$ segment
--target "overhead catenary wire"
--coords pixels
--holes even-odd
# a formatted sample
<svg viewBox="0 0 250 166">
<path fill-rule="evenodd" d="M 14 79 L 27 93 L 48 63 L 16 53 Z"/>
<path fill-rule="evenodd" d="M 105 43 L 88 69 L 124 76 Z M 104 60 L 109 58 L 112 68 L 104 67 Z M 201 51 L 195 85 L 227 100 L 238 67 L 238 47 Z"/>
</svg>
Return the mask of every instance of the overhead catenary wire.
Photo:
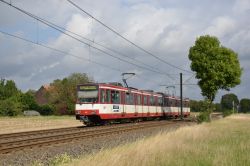
<svg viewBox="0 0 250 166">
<path fill-rule="evenodd" d="M 112 52 L 117 54 L 128 58 L 133 60 L 134 61 L 135 61 L 151 68 L 154 70 L 160 70 L 155 67 L 147 64 L 141 61 L 134 58 L 132 58 L 129 56 L 116 50 L 106 46 L 102 44 L 88 38 L 76 33 L 66 29 L 51 22 L 40 17 L 38 18 L 42 20 L 42 21 L 47 22 L 47 23 L 52 25 L 62 30 L 70 33 L 85 40 L 87 40 L 87 41 L 99 46 Z M 161 72 L 166 74 L 168 75 L 172 75 L 174 74 L 165 73 L 167 72 Z"/>
<path fill-rule="evenodd" d="M 82 57 L 76 55 L 60 50 L 56 48 L 51 47 L 43 44 L 32 41 L 19 36 L 8 33 L 0 30 L 0 34 L 1 33 L 5 35 L 10 36 L 14 38 L 19 39 L 28 43 L 29 43 L 43 47 L 54 51 L 58 52 L 62 54 L 71 56 L 78 59 L 83 60 L 89 61 L 91 63 L 96 64 L 109 69 L 114 71 L 125 72 L 121 70 L 113 67 L 111 67 L 107 65 L 105 65 L 96 61 L 92 60 Z"/>
<path fill-rule="evenodd" d="M 16 35 L 11 34 L 7 32 L 5 32 L 1 30 L 0 29 L 0 33 L 5 34 L 3 35 L 9 36 L 13 38 L 18 39 L 25 42 L 30 43 L 34 45 L 39 45 L 37 46 L 43 47 L 50 50 L 57 52 L 61 54 L 67 55 L 84 61 L 88 61 L 89 62 L 100 66 L 108 69 L 111 70 L 118 72 L 123 72 L 121 73 L 125 72 L 117 68 L 111 67 L 90 59 L 82 57 L 66 52 L 56 48 L 36 42 L 33 41 Z M 156 80 L 146 78 L 146 77 L 141 76 L 137 74 L 135 76 L 140 79 L 146 81 L 154 82 L 155 83 L 159 83 L 155 81 Z"/>
<path fill-rule="evenodd" d="M 147 54 L 153 57 L 161 62 L 162 62 L 172 67 L 185 72 L 190 73 L 194 73 L 188 70 L 184 69 L 183 69 L 177 66 L 172 64 L 161 58 L 148 51 L 135 43 L 125 37 L 115 30 L 98 19 L 96 18 L 85 10 L 83 9 L 78 5 L 72 1 L 71 0 L 67 0 L 67 1 L 78 9 L 83 12 L 90 17 L 99 23 L 103 26 L 108 29 L 112 32 L 126 41 L 131 44 L 135 47 Z"/>
<path fill-rule="evenodd" d="M 35 19 L 44 24 L 72 38 L 79 42 L 84 44 L 99 51 L 101 51 L 100 52 L 112 57 L 121 61 L 137 67 L 143 69 L 156 73 L 167 76 L 170 78 L 174 79 L 172 80 L 177 80 L 169 74 L 164 73 L 159 71 L 156 71 L 150 68 L 138 65 L 138 64 L 128 61 L 119 57 L 117 57 L 112 54 L 108 53 L 108 52 L 101 49 L 97 47 L 93 46 L 88 43 L 83 41 L 76 37 L 69 34 L 70 33 L 65 32 L 61 29 L 58 27 L 54 26 L 47 21 L 22 9 L 7 2 L 3 0 L 0 0 L 2 2 L 10 6 L 34 19 Z"/>
<path fill-rule="evenodd" d="M 195 75 L 196 74 L 192 74 L 189 78 L 184 81 L 183 84 L 184 84 L 192 79 Z"/>
</svg>

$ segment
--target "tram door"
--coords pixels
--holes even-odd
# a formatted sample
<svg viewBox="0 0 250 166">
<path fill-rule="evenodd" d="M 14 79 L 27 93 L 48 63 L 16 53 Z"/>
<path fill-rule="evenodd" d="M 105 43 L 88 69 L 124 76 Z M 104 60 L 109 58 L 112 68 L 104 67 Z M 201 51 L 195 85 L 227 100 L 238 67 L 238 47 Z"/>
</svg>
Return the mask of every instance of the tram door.
<svg viewBox="0 0 250 166">
<path fill-rule="evenodd" d="M 148 99 L 148 98 L 145 94 L 143 97 L 143 112 L 144 114 L 142 115 L 147 116 L 147 113 L 149 112 Z"/>
<path fill-rule="evenodd" d="M 133 102 L 133 98 L 131 94 L 132 93 L 126 92 L 125 95 L 124 109 L 123 113 L 124 111 L 124 115 L 125 114 L 131 115 L 131 113 L 134 113 L 134 107 L 133 109 L 134 105 L 132 104 Z"/>
<path fill-rule="evenodd" d="M 137 111 L 139 116 L 142 117 L 143 115 L 142 101 L 142 95 L 141 94 L 137 94 Z"/>
<path fill-rule="evenodd" d="M 154 98 L 155 111 L 155 115 L 158 115 L 158 97 L 156 95 Z"/>
<path fill-rule="evenodd" d="M 125 93 L 123 90 L 121 93 L 121 102 L 122 108 L 121 113 L 122 117 L 124 117 L 126 113 L 125 103 L 126 105 L 125 97 Z"/>
</svg>

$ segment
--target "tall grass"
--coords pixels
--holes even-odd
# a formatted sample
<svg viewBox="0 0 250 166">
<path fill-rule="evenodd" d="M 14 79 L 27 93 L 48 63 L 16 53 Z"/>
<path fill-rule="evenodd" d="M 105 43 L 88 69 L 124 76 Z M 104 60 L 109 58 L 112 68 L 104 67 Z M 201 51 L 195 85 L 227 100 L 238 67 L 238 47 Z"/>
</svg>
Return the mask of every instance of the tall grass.
<svg viewBox="0 0 250 166">
<path fill-rule="evenodd" d="M 195 165 L 204 166 L 208 166 L 212 165 L 219 166 L 239 166 L 250 165 L 250 115 L 237 115 L 235 116 L 231 116 L 222 120 L 219 120 L 212 123 L 205 123 L 200 125 L 185 127 L 179 129 L 173 132 L 167 133 L 161 133 L 155 136 L 142 140 L 140 140 L 134 143 L 121 146 L 111 149 L 104 150 L 96 154 L 86 156 L 69 163 L 69 165 L 83 165 L 94 166 L 98 165 L 105 166 L 136 166 L 140 165 L 151 166 L 159 165 L 183 166 L 191 166 Z"/>
</svg>

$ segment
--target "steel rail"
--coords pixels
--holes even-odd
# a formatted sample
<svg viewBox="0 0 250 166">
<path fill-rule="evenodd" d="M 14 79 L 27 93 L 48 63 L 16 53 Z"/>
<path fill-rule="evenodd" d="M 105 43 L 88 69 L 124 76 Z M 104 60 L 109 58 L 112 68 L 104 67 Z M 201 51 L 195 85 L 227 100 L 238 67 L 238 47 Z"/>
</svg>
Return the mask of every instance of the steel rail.
<svg viewBox="0 0 250 166">
<path fill-rule="evenodd" d="M 61 143 L 70 142 L 85 139 L 102 136 L 121 133 L 139 129 L 156 127 L 164 125 L 175 124 L 175 122 L 173 121 L 163 121 L 165 122 L 159 121 L 161 122 L 149 123 L 139 123 L 135 125 L 122 126 L 116 127 L 103 128 L 96 130 L 82 130 L 84 131 L 73 133 L 75 134 L 69 133 L 55 134 L 55 135 L 32 138 L 25 140 L 18 140 L 6 142 L 0 144 L 0 154 L 10 153 L 14 151 L 33 148 L 37 147 L 53 145 Z"/>
</svg>

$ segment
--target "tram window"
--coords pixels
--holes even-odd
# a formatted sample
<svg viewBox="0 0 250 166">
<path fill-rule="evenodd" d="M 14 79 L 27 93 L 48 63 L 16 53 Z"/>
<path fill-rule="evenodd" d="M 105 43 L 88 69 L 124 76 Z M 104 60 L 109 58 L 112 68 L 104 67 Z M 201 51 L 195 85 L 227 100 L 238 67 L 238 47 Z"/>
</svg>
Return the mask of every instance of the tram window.
<svg viewBox="0 0 250 166">
<path fill-rule="evenodd" d="M 134 103 L 136 106 L 138 102 L 137 99 L 137 94 L 134 94 Z"/>
<path fill-rule="evenodd" d="M 141 95 L 137 95 L 137 104 L 140 105 L 141 105 Z"/>
<path fill-rule="evenodd" d="M 154 97 L 155 101 L 154 99 L 154 105 L 157 106 L 158 104 L 158 97 L 156 96 Z"/>
<path fill-rule="evenodd" d="M 103 89 L 101 89 L 100 94 L 100 101 L 101 103 L 105 103 L 105 90 Z"/>
<path fill-rule="evenodd" d="M 158 101 L 158 105 L 161 106 L 162 106 L 163 101 L 161 96 L 160 98 L 159 96 Z"/>
<path fill-rule="evenodd" d="M 170 102 L 168 98 L 164 99 L 166 100 L 165 105 L 166 106 L 170 107 L 168 106 L 170 106 Z"/>
<path fill-rule="evenodd" d="M 118 103 L 120 104 L 121 102 L 121 96 L 119 95 L 121 95 L 120 92 L 121 91 L 116 91 L 116 95 Z"/>
<path fill-rule="evenodd" d="M 143 104 L 146 105 L 147 105 L 147 96 L 143 96 Z"/>
<path fill-rule="evenodd" d="M 111 94 L 111 99 L 112 103 L 117 104 L 121 103 L 120 102 L 120 92 L 118 91 L 113 91 L 112 89 Z"/>
<path fill-rule="evenodd" d="M 134 105 L 134 94 L 130 93 L 130 104 L 133 105 Z"/>
<path fill-rule="evenodd" d="M 126 93 L 126 99 L 125 103 L 128 104 L 129 104 L 130 94 L 128 93 Z"/>
<path fill-rule="evenodd" d="M 110 101 L 110 90 L 106 90 L 106 103 L 110 103 L 111 99 Z"/>
<path fill-rule="evenodd" d="M 169 99 L 169 106 L 172 107 L 173 105 L 172 99 Z"/>
<path fill-rule="evenodd" d="M 164 106 L 168 106 L 168 99 L 166 98 L 164 98 Z"/>
<path fill-rule="evenodd" d="M 154 104 L 154 97 L 152 96 L 150 96 L 150 105 L 153 106 Z"/>
</svg>

